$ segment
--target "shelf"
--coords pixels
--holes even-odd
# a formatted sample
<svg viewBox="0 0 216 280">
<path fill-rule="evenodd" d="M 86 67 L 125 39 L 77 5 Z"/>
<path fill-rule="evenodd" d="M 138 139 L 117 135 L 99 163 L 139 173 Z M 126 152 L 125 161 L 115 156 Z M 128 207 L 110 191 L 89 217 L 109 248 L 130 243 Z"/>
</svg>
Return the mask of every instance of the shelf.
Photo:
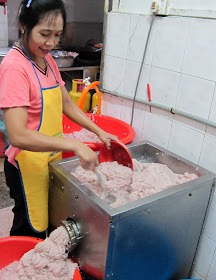
<svg viewBox="0 0 216 280">
<path fill-rule="evenodd" d="M 77 66 L 73 67 L 59 67 L 59 71 L 61 72 L 72 71 L 85 70 L 89 70 L 98 69 L 99 71 L 100 66 Z"/>
<path fill-rule="evenodd" d="M 59 67 L 59 70 L 60 72 L 68 77 L 70 77 L 70 79 L 77 79 L 77 74 L 80 79 L 84 79 L 88 77 L 90 77 L 91 82 L 92 82 L 99 79 L 100 70 L 100 66 L 74 66 L 70 67 L 64 67 L 64 68 Z M 72 72 L 70 73 L 65 73 L 67 72 Z"/>
</svg>

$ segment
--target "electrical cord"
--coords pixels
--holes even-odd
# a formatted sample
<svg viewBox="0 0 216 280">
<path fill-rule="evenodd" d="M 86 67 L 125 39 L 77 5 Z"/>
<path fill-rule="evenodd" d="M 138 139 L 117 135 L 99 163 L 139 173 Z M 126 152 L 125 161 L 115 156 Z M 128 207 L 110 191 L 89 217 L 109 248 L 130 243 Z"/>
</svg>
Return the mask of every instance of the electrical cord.
<svg viewBox="0 0 216 280">
<path fill-rule="evenodd" d="M 138 86 L 140 81 L 141 74 L 144 62 L 147 50 L 148 45 L 151 32 L 155 17 L 155 13 L 153 13 L 152 18 L 152 19 L 148 33 L 146 42 L 144 50 L 143 57 L 142 59 L 140 68 L 137 81 L 135 91 L 134 98 L 133 96 L 132 112 L 130 125 L 132 126 L 134 114 L 134 110 L 136 98 Z"/>
</svg>

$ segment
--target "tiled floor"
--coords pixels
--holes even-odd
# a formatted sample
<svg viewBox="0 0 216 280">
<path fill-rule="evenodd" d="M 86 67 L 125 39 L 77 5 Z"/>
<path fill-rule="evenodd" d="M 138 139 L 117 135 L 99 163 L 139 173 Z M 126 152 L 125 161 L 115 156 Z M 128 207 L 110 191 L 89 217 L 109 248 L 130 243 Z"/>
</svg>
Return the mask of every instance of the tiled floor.
<svg viewBox="0 0 216 280">
<path fill-rule="evenodd" d="M 0 210 L 0 238 L 9 236 L 10 229 L 12 225 L 13 219 L 12 206 L 8 207 L 5 208 L 1 209 Z M 4 159 L 2 158 L 0 158 L 0 172 L 4 171 L 3 170 L 3 165 Z"/>
<path fill-rule="evenodd" d="M 4 169 L 4 158 L 0 158 L 0 171 L 1 173 Z"/>
<path fill-rule="evenodd" d="M 9 233 L 12 225 L 13 219 L 12 207 L 13 206 L 1 209 L 0 210 L 0 238 L 9 236 Z"/>
</svg>

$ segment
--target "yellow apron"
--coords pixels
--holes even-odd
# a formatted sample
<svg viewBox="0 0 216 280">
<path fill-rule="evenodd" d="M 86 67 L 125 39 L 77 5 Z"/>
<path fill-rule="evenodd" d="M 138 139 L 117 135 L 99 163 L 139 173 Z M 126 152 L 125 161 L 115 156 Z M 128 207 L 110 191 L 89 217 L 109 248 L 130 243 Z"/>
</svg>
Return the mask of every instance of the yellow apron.
<svg viewBox="0 0 216 280">
<path fill-rule="evenodd" d="M 54 160 L 61 159 L 63 154 L 59 152 L 34 152 L 22 150 L 15 158 L 19 172 L 24 194 L 26 206 L 27 215 L 29 223 L 33 230 L 37 232 L 42 232 L 46 230 L 48 226 L 48 201 L 49 179 L 48 163 Z M 62 96 L 60 87 L 57 81 L 57 85 L 51 88 L 42 88 L 38 77 L 36 71 L 35 72 L 41 88 L 41 97 L 42 101 L 41 116 L 41 120 L 38 129 L 39 132 L 49 136 L 62 137 Z M 55 76 L 51 68 L 50 68 L 54 76 Z M 32 65 L 35 71 L 35 68 L 33 64 Z"/>
</svg>

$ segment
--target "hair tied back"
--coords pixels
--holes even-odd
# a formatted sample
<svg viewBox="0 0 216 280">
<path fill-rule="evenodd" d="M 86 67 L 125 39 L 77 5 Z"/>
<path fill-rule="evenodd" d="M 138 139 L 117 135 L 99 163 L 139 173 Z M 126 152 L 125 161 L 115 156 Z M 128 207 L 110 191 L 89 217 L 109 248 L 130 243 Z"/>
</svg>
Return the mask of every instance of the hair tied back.
<svg viewBox="0 0 216 280">
<path fill-rule="evenodd" d="M 27 4 L 26 5 L 27 8 L 29 8 L 31 4 L 32 0 L 28 0 Z"/>
</svg>

